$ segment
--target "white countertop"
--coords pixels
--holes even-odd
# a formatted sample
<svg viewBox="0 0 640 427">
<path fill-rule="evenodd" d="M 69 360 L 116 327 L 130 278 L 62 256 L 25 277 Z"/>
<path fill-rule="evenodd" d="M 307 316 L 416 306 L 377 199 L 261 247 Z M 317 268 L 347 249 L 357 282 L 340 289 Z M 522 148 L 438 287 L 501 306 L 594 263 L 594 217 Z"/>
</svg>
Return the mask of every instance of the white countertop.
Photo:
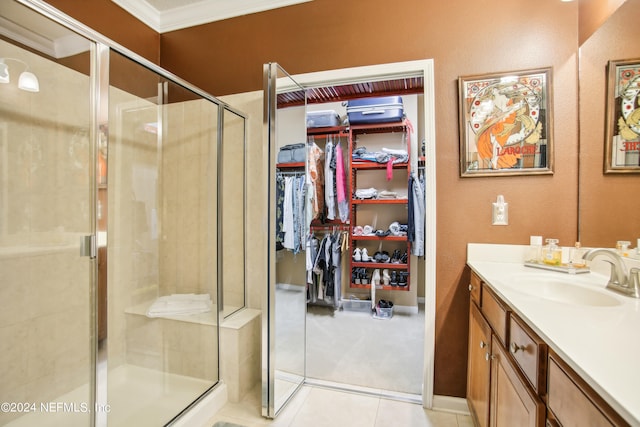
<svg viewBox="0 0 640 427">
<path fill-rule="evenodd" d="M 468 244 L 467 263 L 542 339 L 624 418 L 632 425 L 640 427 L 640 299 L 626 297 L 604 289 L 609 276 L 594 266 L 591 273 L 573 275 L 525 267 L 523 263 L 527 247 L 515 245 Z M 619 300 L 620 306 L 591 306 L 553 301 L 518 291 L 518 276 L 530 278 L 533 274 L 541 279 L 578 280 L 583 286 L 604 291 Z"/>
</svg>

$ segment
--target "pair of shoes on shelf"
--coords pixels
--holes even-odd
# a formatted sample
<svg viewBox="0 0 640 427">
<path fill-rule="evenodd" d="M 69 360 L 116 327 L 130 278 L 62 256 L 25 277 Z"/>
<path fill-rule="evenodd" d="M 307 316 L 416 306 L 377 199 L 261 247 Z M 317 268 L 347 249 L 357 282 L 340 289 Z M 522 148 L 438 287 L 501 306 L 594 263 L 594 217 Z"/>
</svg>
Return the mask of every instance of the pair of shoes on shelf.
<svg viewBox="0 0 640 427">
<path fill-rule="evenodd" d="M 409 274 L 407 271 L 395 271 L 395 270 L 391 272 L 389 280 L 389 284 L 392 286 L 405 287 L 407 286 L 408 282 L 407 282 Z"/>
<path fill-rule="evenodd" d="M 363 226 L 354 226 L 352 230 L 352 234 L 355 236 L 370 236 L 375 234 L 375 232 L 372 226 L 370 225 L 367 225 Z"/>
<path fill-rule="evenodd" d="M 369 277 L 368 277 L 366 272 L 366 268 L 353 268 L 352 271 L 352 283 L 357 284 L 363 284 L 365 285 L 369 283 Z"/>
<path fill-rule="evenodd" d="M 369 262 L 373 261 L 373 258 L 368 255 L 368 252 L 366 248 L 355 248 L 354 251 L 353 256 L 353 260 L 356 262 Z"/>
<path fill-rule="evenodd" d="M 386 251 L 379 251 L 374 254 L 373 258 L 374 262 L 379 263 L 385 263 L 389 262 L 390 258 L 389 253 Z"/>
<path fill-rule="evenodd" d="M 399 250 L 395 250 L 392 255 L 391 258 L 391 263 L 400 264 L 406 264 L 407 262 L 408 256 L 406 250 L 405 253 L 401 255 L 400 251 Z"/>
<path fill-rule="evenodd" d="M 388 286 L 389 286 L 390 282 L 390 278 L 389 271 L 388 269 L 383 269 L 382 275 L 382 279 L 383 285 Z"/>
</svg>

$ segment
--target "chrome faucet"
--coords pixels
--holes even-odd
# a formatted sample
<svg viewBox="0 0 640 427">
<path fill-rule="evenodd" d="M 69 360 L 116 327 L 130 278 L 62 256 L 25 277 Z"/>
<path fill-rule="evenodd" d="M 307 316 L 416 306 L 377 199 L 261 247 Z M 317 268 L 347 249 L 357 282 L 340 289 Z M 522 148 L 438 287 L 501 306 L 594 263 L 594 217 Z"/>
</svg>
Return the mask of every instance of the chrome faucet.
<svg viewBox="0 0 640 427">
<path fill-rule="evenodd" d="M 636 268 L 631 268 L 628 277 L 625 271 L 623 259 L 618 254 L 608 249 L 596 248 L 590 250 L 584 254 L 583 258 L 589 261 L 593 260 L 596 256 L 603 256 L 607 258 L 605 262 L 611 264 L 611 273 L 607 288 L 627 296 L 636 298 L 640 298 L 640 269 Z"/>
</svg>

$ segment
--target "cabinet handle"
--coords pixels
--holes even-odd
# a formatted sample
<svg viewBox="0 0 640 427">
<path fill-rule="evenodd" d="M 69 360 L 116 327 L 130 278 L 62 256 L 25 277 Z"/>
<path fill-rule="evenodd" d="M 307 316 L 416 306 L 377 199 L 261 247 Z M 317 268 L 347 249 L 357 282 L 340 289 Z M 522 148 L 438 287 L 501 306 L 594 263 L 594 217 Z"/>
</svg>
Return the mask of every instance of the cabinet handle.
<svg viewBox="0 0 640 427">
<path fill-rule="evenodd" d="M 471 291 L 474 289 L 474 286 L 471 284 L 468 285 L 468 290 Z"/>
<path fill-rule="evenodd" d="M 515 354 L 519 351 L 523 351 L 527 348 L 524 346 L 519 346 L 515 343 L 511 343 L 510 349 L 511 353 Z"/>
<path fill-rule="evenodd" d="M 482 341 L 480 341 L 480 348 L 483 348 L 487 346 L 487 343 L 486 343 Z"/>
<path fill-rule="evenodd" d="M 488 361 L 495 359 L 496 357 L 495 355 L 488 353 L 486 353 L 485 356 L 485 360 Z"/>
</svg>

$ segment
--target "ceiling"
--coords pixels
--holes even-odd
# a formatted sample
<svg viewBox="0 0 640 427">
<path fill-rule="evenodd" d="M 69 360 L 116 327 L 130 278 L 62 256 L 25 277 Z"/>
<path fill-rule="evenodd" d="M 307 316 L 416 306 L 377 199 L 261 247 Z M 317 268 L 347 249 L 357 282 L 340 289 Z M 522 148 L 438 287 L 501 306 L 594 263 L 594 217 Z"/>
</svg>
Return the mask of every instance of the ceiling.
<svg viewBox="0 0 640 427">
<path fill-rule="evenodd" d="M 307 2 L 313 0 L 111 0 L 115 3 L 156 31 L 162 33 L 235 17 Z"/>
<path fill-rule="evenodd" d="M 358 83 L 320 87 L 308 88 L 304 90 L 292 91 L 278 94 L 278 108 L 283 108 L 304 105 L 306 92 L 306 103 L 311 104 L 338 102 L 354 99 L 377 96 L 406 95 L 423 93 L 423 77 L 407 77 L 398 79 Z"/>
</svg>

